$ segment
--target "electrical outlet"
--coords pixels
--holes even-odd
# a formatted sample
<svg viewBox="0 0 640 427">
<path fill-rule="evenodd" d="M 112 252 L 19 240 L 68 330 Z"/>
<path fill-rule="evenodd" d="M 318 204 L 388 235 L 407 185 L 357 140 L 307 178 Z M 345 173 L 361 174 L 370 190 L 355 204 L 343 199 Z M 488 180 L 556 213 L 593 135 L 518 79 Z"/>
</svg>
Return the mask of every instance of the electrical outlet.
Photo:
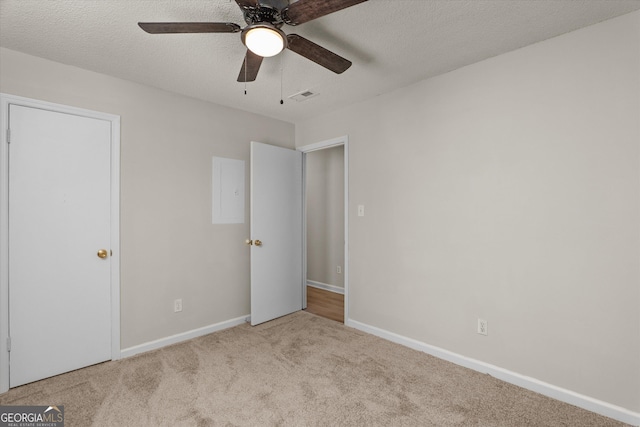
<svg viewBox="0 0 640 427">
<path fill-rule="evenodd" d="M 483 335 L 488 335 L 488 323 L 486 320 L 478 318 L 477 327 L 477 333 Z"/>
<path fill-rule="evenodd" d="M 182 299 L 176 299 L 174 302 L 174 312 L 181 312 L 182 310 Z"/>
<path fill-rule="evenodd" d="M 337 274 L 341 274 L 342 272 L 342 268 L 341 266 L 337 266 L 336 271 Z"/>
</svg>

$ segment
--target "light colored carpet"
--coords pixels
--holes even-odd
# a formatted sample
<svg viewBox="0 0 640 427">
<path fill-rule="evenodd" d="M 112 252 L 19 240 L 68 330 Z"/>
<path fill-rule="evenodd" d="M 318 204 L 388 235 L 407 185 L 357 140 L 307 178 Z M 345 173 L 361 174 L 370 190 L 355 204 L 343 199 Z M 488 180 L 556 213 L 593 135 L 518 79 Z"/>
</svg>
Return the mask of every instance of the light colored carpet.
<svg viewBox="0 0 640 427">
<path fill-rule="evenodd" d="M 13 389 L 0 397 L 0 405 L 65 405 L 66 426 L 405 426 L 619 426 L 623 424 L 500 381 L 493 378 L 344 326 L 336 322 L 304 312 L 299 312 L 256 327 L 243 325 L 123 360 L 101 364 Z"/>
</svg>

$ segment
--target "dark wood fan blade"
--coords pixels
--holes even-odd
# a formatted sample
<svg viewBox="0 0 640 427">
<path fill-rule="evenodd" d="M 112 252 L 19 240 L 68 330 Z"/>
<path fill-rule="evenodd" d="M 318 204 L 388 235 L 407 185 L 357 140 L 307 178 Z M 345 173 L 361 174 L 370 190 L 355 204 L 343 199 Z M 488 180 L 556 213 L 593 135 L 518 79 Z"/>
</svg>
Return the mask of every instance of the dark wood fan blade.
<svg viewBox="0 0 640 427">
<path fill-rule="evenodd" d="M 152 34 L 188 33 L 235 33 L 240 31 L 241 27 L 234 23 L 223 23 L 201 22 L 178 22 L 156 23 L 145 23 L 141 22 L 137 24 L 146 32 Z"/>
<path fill-rule="evenodd" d="M 350 61 L 314 43 L 307 39 L 295 34 L 289 34 L 287 37 L 288 44 L 287 48 L 338 74 L 340 74 L 347 70 L 352 64 Z"/>
<path fill-rule="evenodd" d="M 240 72 L 237 81 L 240 82 L 248 82 L 255 81 L 262 62 L 264 58 L 255 54 L 248 49 Z"/>
<path fill-rule="evenodd" d="M 329 14 L 355 5 L 368 0 L 299 0 L 283 10 L 281 15 L 285 23 L 292 25 L 298 25 Z"/>
<path fill-rule="evenodd" d="M 258 6 L 258 1 L 256 0 L 235 0 L 239 7 L 243 10 L 250 8 L 257 8 Z"/>
</svg>

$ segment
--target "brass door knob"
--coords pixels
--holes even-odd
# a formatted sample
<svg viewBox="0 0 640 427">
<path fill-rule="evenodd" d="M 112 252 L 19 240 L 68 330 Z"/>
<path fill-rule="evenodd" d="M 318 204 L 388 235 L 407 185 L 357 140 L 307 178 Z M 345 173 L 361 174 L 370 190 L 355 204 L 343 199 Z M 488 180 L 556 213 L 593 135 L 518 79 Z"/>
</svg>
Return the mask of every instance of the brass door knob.
<svg viewBox="0 0 640 427">
<path fill-rule="evenodd" d="M 253 241 L 251 239 L 247 239 L 246 241 L 245 239 L 245 243 L 248 245 L 253 245 Z"/>
<path fill-rule="evenodd" d="M 97 256 L 102 259 L 106 258 L 108 254 L 107 250 L 103 249 L 101 249 L 97 252 Z"/>
<path fill-rule="evenodd" d="M 261 240 L 255 240 L 254 243 L 255 246 L 262 246 L 262 244 Z"/>
</svg>

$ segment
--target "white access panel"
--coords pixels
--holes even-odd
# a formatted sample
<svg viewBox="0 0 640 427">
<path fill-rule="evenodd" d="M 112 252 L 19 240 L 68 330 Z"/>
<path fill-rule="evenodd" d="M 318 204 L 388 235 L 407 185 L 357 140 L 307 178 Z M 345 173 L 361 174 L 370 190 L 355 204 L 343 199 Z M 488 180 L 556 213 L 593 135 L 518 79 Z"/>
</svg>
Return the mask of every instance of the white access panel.
<svg viewBox="0 0 640 427">
<path fill-rule="evenodd" d="M 212 220 L 213 224 L 240 224 L 245 222 L 245 162 L 241 160 L 232 159 L 217 157 L 213 157 L 213 167 L 212 182 L 213 186 L 212 209 Z"/>
</svg>

